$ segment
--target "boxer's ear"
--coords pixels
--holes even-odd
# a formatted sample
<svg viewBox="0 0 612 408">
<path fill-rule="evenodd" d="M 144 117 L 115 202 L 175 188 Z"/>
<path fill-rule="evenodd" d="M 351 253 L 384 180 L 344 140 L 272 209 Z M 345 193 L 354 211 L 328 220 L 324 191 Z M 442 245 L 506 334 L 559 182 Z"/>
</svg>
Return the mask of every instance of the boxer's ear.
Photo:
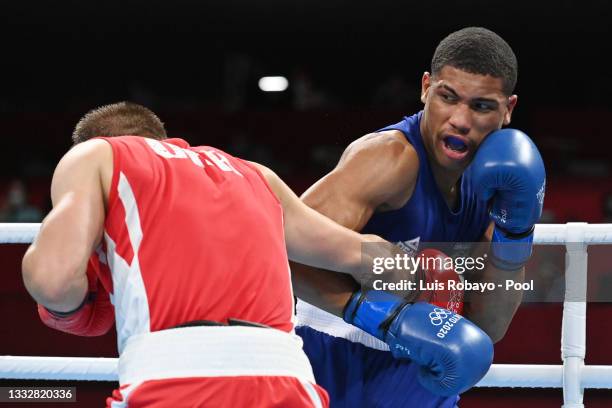
<svg viewBox="0 0 612 408">
<path fill-rule="evenodd" d="M 424 105 L 426 102 L 427 96 L 430 88 L 431 86 L 431 74 L 426 71 L 423 73 L 422 80 L 421 101 Z"/>
<path fill-rule="evenodd" d="M 508 99 L 507 101 L 506 110 L 504 113 L 504 117 L 503 124 L 505 126 L 509 125 L 511 121 L 512 112 L 518 101 L 518 96 L 516 95 L 511 95 Z"/>
</svg>

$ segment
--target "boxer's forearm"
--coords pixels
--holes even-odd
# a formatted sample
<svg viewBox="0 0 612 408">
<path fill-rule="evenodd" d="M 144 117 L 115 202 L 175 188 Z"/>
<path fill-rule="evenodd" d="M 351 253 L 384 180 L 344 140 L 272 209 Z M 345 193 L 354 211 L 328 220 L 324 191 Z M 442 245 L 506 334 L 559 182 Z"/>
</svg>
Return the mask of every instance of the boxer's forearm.
<svg viewBox="0 0 612 408">
<path fill-rule="evenodd" d="M 522 283 L 524 280 L 524 268 L 511 272 L 497 269 L 489 263 L 483 272 L 479 275 L 465 277 L 472 282 L 494 283 L 496 288 L 495 290 L 481 292 L 475 291 L 468 291 L 465 295 L 464 315 L 488 334 L 494 342 L 498 342 L 503 338 L 522 299 L 522 291 L 518 290 L 506 290 L 505 283 L 508 279 Z M 497 286 L 501 283 L 501 287 Z"/>
<path fill-rule="evenodd" d="M 71 210 L 73 206 L 65 208 L 61 205 L 56 207 L 43 222 L 39 234 L 24 256 L 22 263 L 22 274 L 25 287 L 36 302 L 52 310 L 63 312 L 74 310 L 80 305 L 85 297 L 87 289 L 87 279 L 85 275 L 87 264 L 86 252 L 79 255 L 80 245 L 76 245 L 75 240 L 66 238 L 77 234 L 72 231 L 81 227 L 73 225 L 68 219 L 73 216 Z"/>
<path fill-rule="evenodd" d="M 351 276 L 347 275 L 315 268 L 294 262 L 290 262 L 294 294 L 301 299 L 328 312 L 340 317 L 342 317 L 342 312 L 351 295 L 359 286 Z"/>
</svg>

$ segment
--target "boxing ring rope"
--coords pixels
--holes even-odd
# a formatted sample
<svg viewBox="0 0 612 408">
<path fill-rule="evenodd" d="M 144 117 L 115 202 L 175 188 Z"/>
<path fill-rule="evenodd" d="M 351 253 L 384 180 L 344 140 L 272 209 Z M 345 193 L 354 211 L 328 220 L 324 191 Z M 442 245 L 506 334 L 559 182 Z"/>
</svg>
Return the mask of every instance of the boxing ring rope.
<svg viewBox="0 0 612 408">
<path fill-rule="evenodd" d="M 583 408 L 583 388 L 612 388 L 612 366 L 584 366 L 584 359 L 586 352 L 586 323 L 587 249 L 589 245 L 612 244 L 612 224 L 567 223 L 569 224 L 538 224 L 535 229 L 534 243 L 541 245 L 566 245 L 565 268 L 566 287 L 562 325 L 561 354 L 563 365 L 538 365 L 494 364 L 486 375 L 476 386 L 480 387 L 518 387 L 541 388 L 563 388 L 564 398 L 564 408 Z M 37 357 L 0 356 L 0 378 L 13 379 L 84 380 L 117 381 L 117 358 Z M 40 224 L 0 224 L 0 243 L 31 243 L 38 231 Z"/>
</svg>

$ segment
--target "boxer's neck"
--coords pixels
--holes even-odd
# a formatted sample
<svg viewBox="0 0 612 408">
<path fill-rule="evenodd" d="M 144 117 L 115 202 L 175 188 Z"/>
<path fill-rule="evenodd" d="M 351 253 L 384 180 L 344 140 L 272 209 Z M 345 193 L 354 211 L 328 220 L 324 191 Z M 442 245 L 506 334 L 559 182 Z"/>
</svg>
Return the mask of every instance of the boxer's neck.
<svg viewBox="0 0 612 408">
<path fill-rule="evenodd" d="M 458 198 L 460 190 L 460 181 L 463 170 L 459 171 L 450 171 L 447 169 L 442 168 L 430 159 L 430 165 L 437 187 L 445 201 L 449 209 L 454 210 L 458 201 Z"/>
</svg>

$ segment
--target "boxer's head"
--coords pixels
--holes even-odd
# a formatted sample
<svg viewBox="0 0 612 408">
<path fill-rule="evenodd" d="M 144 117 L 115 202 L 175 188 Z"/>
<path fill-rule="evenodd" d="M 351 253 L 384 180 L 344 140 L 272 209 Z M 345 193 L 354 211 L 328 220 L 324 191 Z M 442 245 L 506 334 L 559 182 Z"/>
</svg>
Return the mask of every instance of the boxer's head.
<svg viewBox="0 0 612 408">
<path fill-rule="evenodd" d="M 140 105 L 128 102 L 120 102 L 103 106 L 90 111 L 80 119 L 75 128 L 72 137 L 74 144 L 77 144 L 95 137 L 108 137 L 129 135 L 146 137 L 161 140 L 168 138 L 163 124 L 160 120 L 152 111 L 145 107 Z"/>
<path fill-rule="evenodd" d="M 508 44 L 496 34 L 484 28 L 472 27 L 454 32 L 442 40 L 436 49 L 431 64 L 431 72 L 425 72 L 422 78 L 422 89 L 421 100 L 425 104 L 421 127 L 423 138 L 429 154 L 437 163 L 446 168 L 455 169 L 464 169 L 469 163 L 477 147 L 490 132 L 510 123 L 511 115 L 518 98 L 513 93 L 517 78 L 517 61 L 514 53 Z"/>
</svg>

